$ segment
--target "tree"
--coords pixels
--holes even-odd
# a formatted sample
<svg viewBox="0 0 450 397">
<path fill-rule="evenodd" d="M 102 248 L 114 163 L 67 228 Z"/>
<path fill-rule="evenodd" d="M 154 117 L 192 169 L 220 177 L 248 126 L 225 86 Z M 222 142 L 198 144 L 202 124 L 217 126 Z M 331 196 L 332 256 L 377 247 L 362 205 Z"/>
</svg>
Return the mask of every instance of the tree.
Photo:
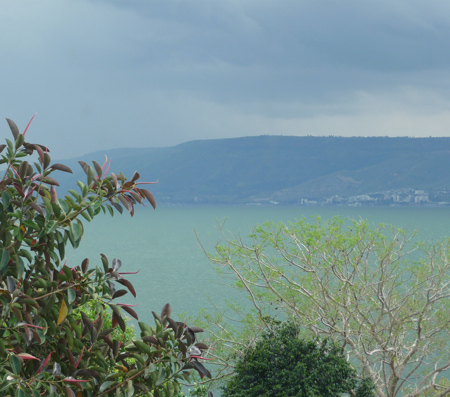
<svg viewBox="0 0 450 397">
<path fill-rule="evenodd" d="M 56 171 L 73 172 L 63 164 L 52 164 L 48 149 L 43 145 L 26 142 L 25 138 L 29 125 L 22 134 L 13 121 L 7 120 L 14 138 L 0 146 L 0 164 L 6 165 L 6 172 L 0 182 L 0 395 L 17 397 L 49 395 L 84 396 L 172 396 L 179 391 L 179 380 L 188 380 L 190 371 L 194 369 L 202 376 L 212 376 L 201 362 L 208 347 L 196 341 L 196 334 L 203 330 L 172 320 L 170 304 L 166 304 L 160 314 L 153 312 L 155 323 L 154 327 L 139 321 L 140 338 L 124 346 L 122 338 L 127 329 L 123 316 L 124 312 L 138 319 L 138 315 L 130 305 L 115 302 L 129 292 L 136 297 L 136 292 L 131 282 L 123 276 L 121 259 L 110 260 L 102 253 L 99 266 L 92 267 L 86 258 L 80 265 L 64 263 L 66 245 L 79 246 L 84 228 L 81 217 L 90 222 L 102 211 L 114 215 L 115 210 L 122 212 L 124 207 L 133 216 L 134 206 L 147 200 L 155 208 L 155 199 L 149 191 L 142 188 L 137 171 L 128 181 L 123 174 L 116 175 L 94 161 L 92 167 L 83 162 L 79 162 L 87 175 L 87 183 L 78 182 L 79 191 L 71 190 L 62 199 L 57 191 L 58 182 L 53 176 Z M 107 328 L 106 313 L 110 313 L 111 325 Z"/>
<path fill-rule="evenodd" d="M 326 340 L 306 340 L 299 337 L 300 327 L 292 323 L 278 323 L 269 331 L 264 332 L 261 339 L 238 360 L 235 369 L 235 375 L 228 380 L 224 389 L 223 397 L 262 397 L 266 396 L 293 397 L 328 397 L 339 396 L 350 391 L 354 391 L 354 395 L 366 397 L 373 395 L 366 379 L 360 386 L 356 379 L 354 370 L 346 360 L 339 346 Z"/>
<path fill-rule="evenodd" d="M 301 220 L 286 225 L 282 223 L 268 223 L 255 229 L 247 242 L 241 239 L 226 238 L 226 244 L 218 245 L 216 255 L 210 255 L 210 259 L 224 272 L 231 273 L 235 278 L 235 287 L 246 292 L 255 310 L 254 315 L 245 317 L 252 330 L 265 325 L 265 315 L 277 313 L 302 325 L 306 336 L 326 338 L 341 344 L 350 361 L 359 371 L 361 377 L 369 377 L 374 384 L 376 396 L 403 396 L 412 397 L 426 395 L 444 396 L 450 394 L 450 387 L 443 377 L 450 366 L 449 344 L 450 318 L 450 239 L 434 245 L 419 244 L 413 245 L 409 236 L 402 230 L 392 227 L 371 228 L 367 221 L 347 221 L 337 218 L 324 222 L 319 219 L 311 223 Z M 224 338 L 232 339 L 228 333 Z"/>
</svg>

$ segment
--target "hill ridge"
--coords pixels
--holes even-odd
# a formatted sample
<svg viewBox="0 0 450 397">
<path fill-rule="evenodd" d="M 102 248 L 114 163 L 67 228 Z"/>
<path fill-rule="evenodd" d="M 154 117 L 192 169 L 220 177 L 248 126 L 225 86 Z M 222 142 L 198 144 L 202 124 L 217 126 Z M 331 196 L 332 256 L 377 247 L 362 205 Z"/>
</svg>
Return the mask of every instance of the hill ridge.
<svg viewBox="0 0 450 397">
<path fill-rule="evenodd" d="M 127 175 L 139 170 L 143 180 L 160 180 L 152 189 L 160 203 L 175 204 L 254 204 L 265 203 L 296 204 L 335 204 L 404 205 L 442 203 L 450 202 L 450 144 L 450 137 L 429 138 L 387 137 L 330 137 L 261 135 L 248 137 L 195 140 L 168 147 L 133 148 L 98 151 L 83 156 L 80 160 L 102 162 L 105 154 L 112 159 L 112 171 L 122 170 Z M 64 161 L 75 168 L 78 178 L 84 178 L 74 158 Z"/>
</svg>

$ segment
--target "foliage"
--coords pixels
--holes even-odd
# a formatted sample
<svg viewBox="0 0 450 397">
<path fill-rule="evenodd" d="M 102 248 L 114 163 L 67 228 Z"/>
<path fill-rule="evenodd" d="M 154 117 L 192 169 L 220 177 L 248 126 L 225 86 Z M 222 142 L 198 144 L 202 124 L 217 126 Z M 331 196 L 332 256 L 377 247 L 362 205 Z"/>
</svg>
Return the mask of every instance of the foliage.
<svg viewBox="0 0 450 397">
<path fill-rule="evenodd" d="M 299 327 L 291 323 L 285 323 L 274 327 L 269 331 L 264 332 L 261 339 L 237 362 L 235 369 L 235 375 L 228 380 L 224 389 L 223 397 L 261 397 L 266 396 L 295 397 L 328 397 L 339 396 L 347 392 L 354 391 L 354 395 L 363 395 L 367 397 L 374 394 L 367 390 L 357 389 L 357 381 L 354 371 L 343 355 L 340 346 L 331 343 L 327 340 L 307 340 L 299 338 Z"/>
<path fill-rule="evenodd" d="M 444 396 L 450 392 L 450 386 L 441 380 L 450 365 L 448 352 L 450 327 L 450 261 L 449 240 L 432 245 L 419 244 L 414 246 L 404 231 L 391 227 L 371 228 L 367 221 L 346 221 L 336 218 L 323 223 L 319 218 L 312 222 L 301 220 L 286 225 L 282 223 L 269 223 L 256 228 L 248 240 L 228 238 L 225 244 L 217 246 L 217 253 L 209 258 L 225 273 L 235 275 L 235 287 L 247 293 L 254 312 L 244 315 L 246 331 L 244 344 L 251 345 L 252 331 L 267 327 L 264 316 L 278 314 L 281 319 L 289 319 L 301 325 L 305 336 L 327 338 L 342 345 L 351 362 L 358 370 L 361 378 L 369 377 L 374 384 L 377 396 L 423 396 L 427 395 Z M 238 346 L 233 335 L 222 323 L 216 338 L 228 346 Z"/>
<path fill-rule="evenodd" d="M 29 126 L 21 134 L 14 121 L 8 120 L 14 139 L 0 146 L 1 157 L 0 164 L 7 166 L 0 185 L 0 396 L 36 396 L 53 394 L 70 396 L 140 396 L 173 396 L 179 389 L 179 380 L 188 380 L 191 368 L 197 371 L 203 376 L 212 376 L 200 361 L 208 346 L 196 342 L 196 334 L 203 330 L 172 320 L 170 304 L 165 305 L 161 313 L 152 312 L 155 319 L 154 327 L 139 321 L 140 338 L 124 346 L 122 338 L 127 331 L 123 312 L 139 319 L 132 306 L 115 301 L 129 292 L 136 297 L 136 291 L 121 271 L 122 262 L 118 259 L 109 260 L 102 253 L 100 266 L 92 267 L 86 258 L 81 264 L 68 267 L 64 261 L 66 244 L 79 247 L 84 228 L 81 217 L 90 222 L 98 213 L 128 210 L 133 217 L 134 206 L 147 200 L 155 208 L 155 200 L 152 194 L 141 186 L 137 171 L 128 181 L 124 175 L 107 174 L 109 170 L 94 161 L 92 166 L 80 161 L 87 178 L 87 183 L 78 182 L 79 191 L 72 190 L 63 198 L 57 196 L 58 181 L 52 176 L 56 171 L 73 172 L 64 164 L 51 164 L 50 152 L 45 146 L 26 142 L 25 135 Z M 108 311 L 111 317 L 110 327 L 105 321 Z"/>
<path fill-rule="evenodd" d="M 193 397 L 206 397 L 211 395 L 211 391 L 209 395 L 208 393 L 208 388 L 206 385 L 202 384 L 198 384 L 194 381 L 193 388 L 194 389 L 188 389 L 188 395 L 187 395 L 182 392 L 178 393 L 175 397 L 184 397 L 188 396 Z"/>
<path fill-rule="evenodd" d="M 108 329 L 112 328 L 113 330 L 110 335 L 110 339 L 118 339 L 122 341 L 122 345 L 126 345 L 131 343 L 136 337 L 136 331 L 133 324 L 129 324 L 131 319 L 128 315 L 122 316 L 125 326 L 125 332 L 122 332 L 121 327 L 113 327 L 112 324 L 113 319 L 112 316 L 112 312 L 106 311 L 103 314 L 104 328 Z M 97 316 L 96 311 L 95 302 L 91 301 L 82 306 L 74 308 L 73 312 L 75 320 L 81 320 L 82 322 L 83 317 L 81 313 L 83 312 L 92 322 L 96 320 Z"/>
</svg>

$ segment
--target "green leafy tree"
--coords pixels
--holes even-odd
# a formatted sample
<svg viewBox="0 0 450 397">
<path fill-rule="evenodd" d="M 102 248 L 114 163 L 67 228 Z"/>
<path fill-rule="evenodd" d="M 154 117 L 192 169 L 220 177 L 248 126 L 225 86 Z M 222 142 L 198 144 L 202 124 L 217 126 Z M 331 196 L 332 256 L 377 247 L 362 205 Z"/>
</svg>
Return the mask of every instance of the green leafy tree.
<svg viewBox="0 0 450 397">
<path fill-rule="evenodd" d="M 341 347 L 326 340 L 306 340 L 299 337 L 300 328 L 292 323 L 285 323 L 274 327 L 269 331 L 264 332 L 260 340 L 239 359 L 235 367 L 235 375 L 230 378 L 223 389 L 223 397 L 262 397 L 266 396 L 293 397 L 327 397 L 340 396 L 351 391 L 352 395 L 368 397 L 373 395 L 370 384 L 367 380 L 358 385 L 354 370 L 343 355 Z"/>
<path fill-rule="evenodd" d="M 152 194 L 144 188 L 137 172 L 129 180 L 122 174 L 116 175 L 94 161 L 92 166 L 80 161 L 88 179 L 86 183 L 78 182 L 78 190 L 71 190 L 63 197 L 59 197 L 57 190 L 58 183 L 54 176 L 57 171 L 72 172 L 66 165 L 51 162 L 48 147 L 27 142 L 25 137 L 31 121 L 22 134 L 13 121 L 7 120 L 14 138 L 0 146 L 1 163 L 7 168 L 0 182 L 0 396 L 14 396 L 18 397 L 47 395 L 86 396 L 172 396 L 179 391 L 179 382 L 187 380 L 192 369 L 202 376 L 212 376 L 202 363 L 203 355 L 209 347 L 196 341 L 196 334 L 203 330 L 172 320 L 170 304 L 166 304 L 160 313 L 152 312 L 156 323 L 151 326 L 139 321 L 140 337 L 124 344 L 123 336 L 127 329 L 123 316 L 127 314 L 139 319 L 132 306 L 118 302 L 119 298 L 128 293 L 136 297 L 136 291 L 121 269 L 122 263 L 119 259 L 110 260 L 102 253 L 98 266 L 92 266 L 86 258 L 81 264 L 68 267 L 64 261 L 67 243 L 77 248 L 83 235 L 84 226 L 80 219 L 90 222 L 101 212 L 122 212 L 124 207 L 133 217 L 135 204 L 143 204 L 146 199 L 154 208 L 156 203 Z"/>
<path fill-rule="evenodd" d="M 218 320 L 215 339 L 220 351 L 221 345 L 244 351 L 246 346 L 252 346 L 254 331 L 266 328 L 265 316 L 278 314 L 301 325 L 305 338 L 318 337 L 340 344 L 361 378 L 370 377 L 378 397 L 392 397 L 445 396 L 450 393 L 450 386 L 445 378 L 450 366 L 448 350 L 450 337 L 450 239 L 434 244 L 411 244 L 411 238 L 404 231 L 393 227 L 372 228 L 367 221 L 352 221 L 336 218 L 323 222 L 319 218 L 314 221 L 299 220 L 288 224 L 271 222 L 257 227 L 248 239 L 223 237 L 227 241 L 217 247 L 217 252 L 209 257 L 226 276 L 233 275 L 236 288 L 247 293 L 252 310 L 244 307 L 244 326 L 240 336 Z M 225 361 L 224 366 L 232 363 Z"/>
</svg>

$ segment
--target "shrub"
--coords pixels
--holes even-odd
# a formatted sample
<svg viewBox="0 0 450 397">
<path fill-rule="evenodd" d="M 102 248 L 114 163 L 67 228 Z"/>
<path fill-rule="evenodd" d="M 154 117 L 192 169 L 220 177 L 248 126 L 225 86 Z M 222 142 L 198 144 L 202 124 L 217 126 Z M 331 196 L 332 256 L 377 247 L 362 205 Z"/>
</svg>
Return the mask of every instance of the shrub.
<svg viewBox="0 0 450 397">
<path fill-rule="evenodd" d="M 25 138 L 29 125 L 22 134 L 13 121 L 7 120 L 14 139 L 0 145 L 1 163 L 7 167 L 0 184 L 0 396 L 38 396 L 51 394 L 71 396 L 99 396 L 122 395 L 171 396 L 179 391 L 179 380 L 189 380 L 189 373 L 193 368 L 202 376 L 212 376 L 200 361 L 207 346 L 196 342 L 196 334 L 202 329 L 175 322 L 171 317 L 171 307 L 167 303 L 160 314 L 153 312 L 155 323 L 154 327 L 139 321 L 140 338 L 125 346 L 122 339 L 127 330 L 123 316 L 124 312 L 138 319 L 138 315 L 130 305 L 117 303 L 117 299 L 128 293 L 137 294 L 131 282 L 123 276 L 121 259 L 110 260 L 102 253 L 99 266 L 91 266 L 87 258 L 80 264 L 67 266 L 64 260 L 67 243 L 77 248 L 83 235 L 84 226 L 80 219 L 90 222 L 101 212 L 122 212 L 124 208 L 134 215 L 134 206 L 147 200 L 154 208 L 156 204 L 152 194 L 142 187 L 137 171 L 129 180 L 123 175 L 108 174 L 108 170 L 94 161 L 92 166 L 80 161 L 88 179 L 86 183 L 78 182 L 79 191 L 71 190 L 63 197 L 58 197 L 56 171 L 73 172 L 63 164 L 52 164 L 48 149 L 44 145 L 28 143 Z M 105 316 L 109 311 L 112 325 L 106 327 Z M 112 332 L 120 328 L 118 335 Z"/>
<path fill-rule="evenodd" d="M 341 347 L 326 340 L 307 340 L 299 338 L 299 327 L 291 323 L 286 323 L 276 326 L 269 331 L 264 332 L 261 339 L 240 358 L 235 367 L 235 375 L 229 379 L 224 388 L 224 397 L 261 397 L 265 396 L 294 397 L 328 397 L 339 396 L 350 391 L 355 395 L 367 397 L 373 395 L 371 391 L 370 382 L 358 385 L 354 371 L 343 355 Z"/>
</svg>

